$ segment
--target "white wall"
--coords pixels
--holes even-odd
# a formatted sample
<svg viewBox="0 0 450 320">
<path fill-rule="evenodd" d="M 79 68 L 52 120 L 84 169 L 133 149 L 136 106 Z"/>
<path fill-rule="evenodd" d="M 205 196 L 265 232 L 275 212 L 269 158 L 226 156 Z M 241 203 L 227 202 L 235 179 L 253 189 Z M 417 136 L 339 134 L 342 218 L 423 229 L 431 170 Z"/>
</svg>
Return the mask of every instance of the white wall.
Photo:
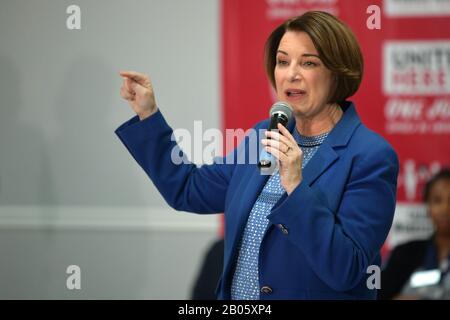
<svg viewBox="0 0 450 320">
<path fill-rule="evenodd" d="M 158 105 L 172 127 L 192 130 L 195 120 L 203 120 L 203 128 L 220 128 L 219 81 L 219 0 L 83 0 L 71 1 L 49 0 L 0 0 L 0 256 L 0 298 L 125 298 L 180 299 L 187 298 L 203 252 L 217 233 L 218 216 L 203 217 L 185 214 L 174 214 L 114 134 L 114 129 L 134 115 L 119 95 L 121 80 L 117 71 L 131 69 L 151 74 Z M 65 267 L 70 264 L 79 264 L 85 277 L 81 292 L 68 291 L 65 287 Z M 66 25 L 66 8 L 73 3 L 81 7 L 81 30 L 67 30 Z"/>
</svg>

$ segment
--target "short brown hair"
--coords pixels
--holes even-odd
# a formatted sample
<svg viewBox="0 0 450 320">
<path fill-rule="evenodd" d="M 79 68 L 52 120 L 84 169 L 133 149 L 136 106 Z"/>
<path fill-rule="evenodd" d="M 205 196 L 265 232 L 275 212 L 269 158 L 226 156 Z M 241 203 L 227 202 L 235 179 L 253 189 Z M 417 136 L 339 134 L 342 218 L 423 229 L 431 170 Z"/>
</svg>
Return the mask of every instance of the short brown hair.
<svg viewBox="0 0 450 320">
<path fill-rule="evenodd" d="M 309 11 L 300 16 L 289 19 L 274 30 L 266 41 L 264 57 L 266 72 L 273 87 L 276 88 L 274 73 L 276 62 L 276 54 L 282 37 L 288 31 L 302 31 L 307 33 L 312 40 L 321 60 L 324 64 L 332 73 L 335 79 L 335 85 L 331 90 L 328 103 L 332 103 L 344 101 L 358 90 L 363 74 L 363 59 L 360 48 L 355 36 L 348 26 L 332 15 L 328 13 L 320 11 Z"/>
</svg>

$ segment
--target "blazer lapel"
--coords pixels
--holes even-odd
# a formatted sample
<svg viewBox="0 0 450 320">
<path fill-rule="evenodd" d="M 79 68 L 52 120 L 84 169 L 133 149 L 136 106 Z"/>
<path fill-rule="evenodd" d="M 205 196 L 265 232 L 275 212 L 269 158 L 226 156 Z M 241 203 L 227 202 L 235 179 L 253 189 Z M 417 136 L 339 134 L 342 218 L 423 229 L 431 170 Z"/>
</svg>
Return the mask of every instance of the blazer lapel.
<svg viewBox="0 0 450 320">
<path fill-rule="evenodd" d="M 258 197 L 265 185 L 267 181 L 271 175 L 263 174 L 261 172 L 257 165 L 252 165 L 248 176 L 243 177 L 248 183 L 245 188 L 241 197 L 246 200 L 240 202 L 239 211 L 239 228 L 244 227 L 249 214 Z M 293 119 L 287 123 L 287 129 L 292 133 L 295 127 L 295 120 Z M 259 153 L 263 146 L 260 142 L 258 154 L 258 163 L 259 161 L 260 153 Z M 259 136 L 259 131 L 258 134 L 258 142 L 262 141 L 260 140 L 264 137 Z M 237 244 L 234 238 L 233 244 L 233 248 Z M 241 234 L 241 232 L 237 232 L 235 236 Z"/>
<path fill-rule="evenodd" d="M 303 171 L 303 182 L 307 184 L 307 185 L 311 185 L 320 175 L 336 161 L 339 157 L 336 152 L 328 143 L 324 142 L 319 148 L 315 154 L 308 163 L 305 167 Z"/>
<path fill-rule="evenodd" d="M 233 206 L 227 210 L 231 212 L 236 216 L 237 221 L 231 226 L 225 226 L 225 228 L 229 228 L 229 234 L 233 240 L 230 247 L 231 251 L 229 255 L 225 257 L 225 268 L 229 269 L 232 265 L 233 260 L 237 250 L 238 243 L 245 227 L 248 217 L 258 197 L 271 175 L 262 174 L 257 164 L 249 166 L 248 173 L 243 176 L 242 179 L 247 182 L 243 188 L 235 197 L 239 197 L 241 199 L 232 199 Z M 260 131 L 257 131 L 258 136 L 257 140 L 259 143 L 259 148 L 257 158 L 258 163 L 263 145 L 260 142 L 263 137 L 259 136 Z M 287 125 L 287 129 L 291 132 L 295 129 L 295 120 L 291 120 Z"/>
<path fill-rule="evenodd" d="M 354 106 L 352 102 L 346 102 L 341 106 L 344 112 L 344 113 L 342 118 L 331 131 L 328 136 L 312 158 L 305 167 L 303 173 L 303 179 L 305 184 L 309 185 L 313 184 L 315 180 L 337 160 L 339 156 L 334 148 L 339 147 L 346 147 L 353 133 L 360 124 L 361 123 Z"/>
<path fill-rule="evenodd" d="M 228 235 L 232 239 L 229 247 L 230 249 L 229 254 L 225 255 L 224 265 L 225 275 L 229 275 L 229 269 L 233 266 L 233 262 L 237 253 L 237 248 L 248 218 L 253 206 L 267 181 L 270 176 L 261 174 L 256 164 L 249 167 L 249 172 L 241 178 L 248 182 L 234 197 L 232 203 L 234 204 L 228 208 L 228 212 L 235 217 L 232 225 L 225 225 L 225 227 L 228 231 Z M 228 277 L 225 281 L 231 281 Z"/>
</svg>

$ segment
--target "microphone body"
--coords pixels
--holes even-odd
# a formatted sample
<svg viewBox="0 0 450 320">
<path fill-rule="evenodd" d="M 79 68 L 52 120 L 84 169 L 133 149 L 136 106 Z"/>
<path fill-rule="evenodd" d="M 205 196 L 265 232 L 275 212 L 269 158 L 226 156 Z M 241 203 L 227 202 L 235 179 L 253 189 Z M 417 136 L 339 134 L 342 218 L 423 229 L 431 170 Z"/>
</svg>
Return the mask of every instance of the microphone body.
<svg viewBox="0 0 450 320">
<path fill-rule="evenodd" d="M 277 124 L 280 123 L 286 127 L 287 123 L 292 119 L 292 109 L 290 105 L 284 102 L 277 102 L 270 108 L 270 121 L 268 129 L 269 131 L 274 130 L 278 130 Z M 258 163 L 258 167 L 262 170 L 273 169 L 276 164 L 276 160 L 273 155 L 268 152 L 264 148 L 260 154 L 260 158 Z M 271 139 L 268 136 L 267 139 Z"/>
</svg>

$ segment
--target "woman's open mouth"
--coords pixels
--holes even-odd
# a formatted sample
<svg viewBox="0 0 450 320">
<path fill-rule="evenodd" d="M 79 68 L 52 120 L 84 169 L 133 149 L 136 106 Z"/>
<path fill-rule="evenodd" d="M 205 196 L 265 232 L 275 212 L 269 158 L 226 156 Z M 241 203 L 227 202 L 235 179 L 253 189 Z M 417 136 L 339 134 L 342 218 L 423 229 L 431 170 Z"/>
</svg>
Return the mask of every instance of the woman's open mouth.
<svg viewBox="0 0 450 320">
<path fill-rule="evenodd" d="M 288 89 L 284 91 L 289 101 L 290 100 L 299 100 L 303 98 L 306 94 L 306 91 L 299 89 Z"/>
</svg>

